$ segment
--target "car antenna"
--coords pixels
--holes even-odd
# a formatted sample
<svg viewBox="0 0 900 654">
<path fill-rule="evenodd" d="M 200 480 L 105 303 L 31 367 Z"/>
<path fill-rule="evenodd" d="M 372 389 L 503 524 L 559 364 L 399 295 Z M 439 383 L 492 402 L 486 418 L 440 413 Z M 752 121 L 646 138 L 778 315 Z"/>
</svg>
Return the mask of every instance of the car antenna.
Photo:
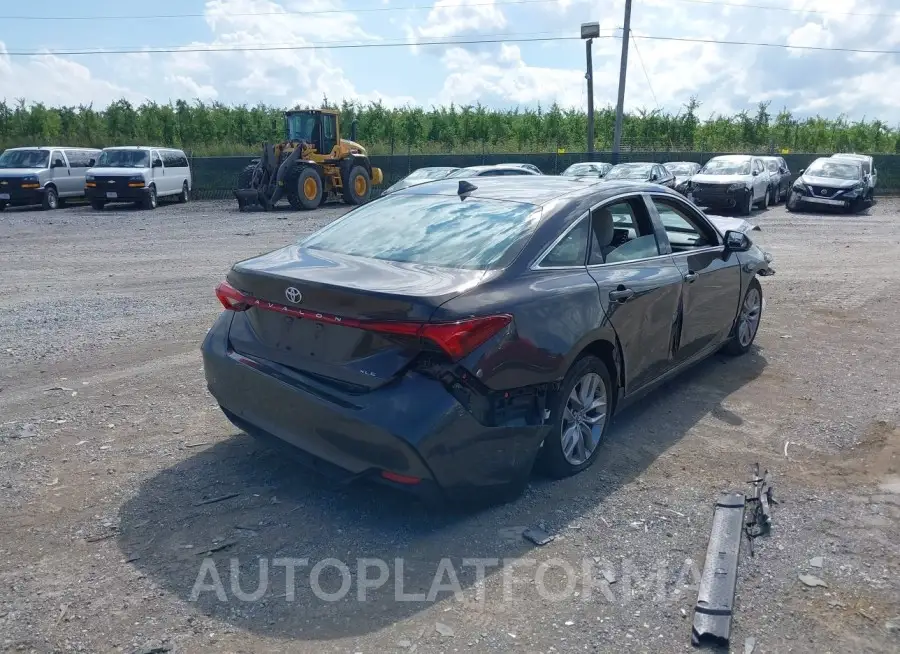
<svg viewBox="0 0 900 654">
<path fill-rule="evenodd" d="M 458 194 L 461 200 L 463 200 L 470 194 L 478 188 L 478 187 L 471 183 L 465 180 L 460 180 L 458 188 Z"/>
</svg>

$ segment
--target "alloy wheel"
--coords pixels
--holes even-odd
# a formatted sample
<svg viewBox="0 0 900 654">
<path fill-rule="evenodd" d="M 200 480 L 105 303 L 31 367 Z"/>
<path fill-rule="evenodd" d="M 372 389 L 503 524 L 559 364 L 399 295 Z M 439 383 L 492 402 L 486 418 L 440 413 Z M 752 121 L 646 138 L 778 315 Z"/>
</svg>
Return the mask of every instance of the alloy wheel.
<svg viewBox="0 0 900 654">
<path fill-rule="evenodd" d="M 598 445 L 603 432 L 607 416 L 607 391 L 605 383 L 599 374 L 589 371 L 574 386 L 567 400 L 562 418 L 561 433 L 562 450 L 566 460 L 573 466 L 579 466 L 588 461 Z"/>
<path fill-rule="evenodd" d="M 761 313 L 761 298 L 758 289 L 754 288 L 750 288 L 747 293 L 742 306 L 740 320 L 738 328 L 738 339 L 741 346 L 746 347 L 750 345 L 754 338 L 759 325 Z"/>
</svg>

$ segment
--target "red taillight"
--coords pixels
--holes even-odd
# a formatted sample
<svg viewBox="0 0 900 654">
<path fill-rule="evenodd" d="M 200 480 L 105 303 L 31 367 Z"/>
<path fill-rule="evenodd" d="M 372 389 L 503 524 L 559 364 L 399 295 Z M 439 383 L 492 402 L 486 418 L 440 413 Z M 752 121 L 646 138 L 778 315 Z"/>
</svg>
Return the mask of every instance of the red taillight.
<svg viewBox="0 0 900 654">
<path fill-rule="evenodd" d="M 408 476 L 388 471 L 381 471 L 381 476 L 385 479 L 399 484 L 410 485 L 414 485 L 420 483 L 421 479 L 417 477 Z"/>
<path fill-rule="evenodd" d="M 246 311 L 251 305 L 249 301 L 251 298 L 233 287 L 227 281 L 223 281 L 216 287 L 215 292 L 217 297 L 226 310 L 239 311 Z"/>
<path fill-rule="evenodd" d="M 369 321 L 326 314 L 310 309 L 301 309 L 257 299 L 234 288 L 227 281 L 223 281 L 216 288 L 216 295 L 226 310 L 245 311 L 252 307 L 313 321 L 334 324 L 387 334 L 417 337 L 428 339 L 437 345 L 455 360 L 465 357 L 511 323 L 512 317 L 506 314 L 474 318 L 452 322 L 438 323 L 429 323 L 398 321 Z"/>
</svg>

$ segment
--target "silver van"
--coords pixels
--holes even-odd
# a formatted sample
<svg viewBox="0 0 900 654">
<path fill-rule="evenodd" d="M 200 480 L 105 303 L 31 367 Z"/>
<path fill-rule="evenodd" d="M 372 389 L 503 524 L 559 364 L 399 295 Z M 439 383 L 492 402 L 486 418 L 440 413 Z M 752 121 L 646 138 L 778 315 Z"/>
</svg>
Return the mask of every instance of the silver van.
<svg viewBox="0 0 900 654">
<path fill-rule="evenodd" d="M 87 171 L 85 178 L 85 193 L 94 209 L 101 210 L 108 203 L 133 202 L 146 209 L 156 209 L 159 198 L 172 197 L 183 203 L 189 201 L 192 184 L 191 170 L 185 152 L 175 149 L 143 146 L 105 147 L 94 166 Z"/>
<path fill-rule="evenodd" d="M 0 156 L 0 211 L 9 206 L 41 205 L 45 210 L 56 209 L 67 199 L 84 197 L 85 173 L 96 161 L 100 154 L 100 149 L 42 146 L 12 148 L 5 150 Z"/>
</svg>

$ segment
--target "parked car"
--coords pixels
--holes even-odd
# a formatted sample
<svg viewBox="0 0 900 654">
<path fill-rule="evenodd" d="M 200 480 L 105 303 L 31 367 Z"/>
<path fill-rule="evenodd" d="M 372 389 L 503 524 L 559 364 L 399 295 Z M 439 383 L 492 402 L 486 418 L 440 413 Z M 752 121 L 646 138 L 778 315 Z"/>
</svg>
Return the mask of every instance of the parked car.
<svg viewBox="0 0 900 654">
<path fill-rule="evenodd" d="M 782 200 L 787 198 L 792 184 L 792 174 L 787 164 L 783 158 L 779 156 L 764 156 L 759 158 L 761 158 L 769 173 L 770 179 L 770 200 L 772 204 L 776 204 Z"/>
<path fill-rule="evenodd" d="M 714 157 L 708 161 L 692 179 L 689 192 L 694 202 L 708 208 L 737 208 L 742 215 L 750 215 L 755 204 L 764 209 L 768 207 L 770 202 L 769 186 L 770 182 L 768 171 L 760 157 L 749 155 L 724 155 Z"/>
<path fill-rule="evenodd" d="M 525 168 L 537 174 L 543 174 L 539 167 L 535 165 L 527 163 L 518 163 L 512 162 L 514 163 L 503 164 L 506 165 L 517 166 Z"/>
<path fill-rule="evenodd" d="M 662 164 L 666 169 L 675 176 L 675 190 L 683 195 L 687 195 L 689 191 L 690 180 L 701 168 L 700 164 L 695 162 L 685 162 L 669 162 Z"/>
<path fill-rule="evenodd" d="M 822 157 L 817 159 L 807 168 L 800 171 L 800 176 L 794 183 L 786 204 L 787 210 L 794 211 L 806 205 L 828 206 L 842 208 L 846 210 L 858 211 L 872 204 L 868 181 L 863 162 L 852 158 Z"/>
<path fill-rule="evenodd" d="M 861 162 L 863 166 L 863 173 L 868 175 L 868 188 L 869 186 L 868 200 L 874 202 L 874 194 L 877 183 L 877 169 L 874 164 L 874 160 L 872 156 L 866 155 L 846 153 L 838 153 L 831 156 L 835 158 L 853 159 Z"/>
<path fill-rule="evenodd" d="M 612 167 L 612 164 L 604 162 L 581 162 L 570 165 L 559 175 L 569 177 L 604 177 Z"/>
<path fill-rule="evenodd" d="M 650 182 L 674 189 L 675 183 L 675 176 L 660 164 L 637 162 L 615 164 L 604 176 L 604 180 L 626 180 Z"/>
<path fill-rule="evenodd" d="M 472 166 L 458 169 L 447 176 L 447 178 L 454 178 L 484 176 L 532 175 L 541 175 L 543 174 L 519 165 L 507 164 L 499 164 L 497 165 L 488 165 Z"/>
<path fill-rule="evenodd" d="M 612 415 L 645 392 L 720 349 L 739 356 L 751 349 L 764 307 L 758 275 L 771 275 L 770 257 L 753 243 L 746 220 L 709 218 L 676 192 L 654 184 L 538 176 L 530 180 L 449 178 L 407 188 L 354 209 L 302 241 L 235 264 L 215 291 L 224 309 L 202 342 L 206 385 L 228 418 L 239 428 L 267 442 L 289 444 L 298 458 L 339 478 L 375 480 L 432 497 L 496 497 L 525 484 L 537 458 L 554 478 L 580 473 L 598 459 Z"/>
<path fill-rule="evenodd" d="M 102 151 L 95 166 L 89 169 L 85 177 L 85 193 L 94 209 L 101 210 L 110 202 L 133 202 L 146 209 L 156 209 L 160 197 L 175 197 L 182 203 L 189 201 L 192 184 L 192 178 L 188 159 L 182 150 L 142 146 L 109 147 Z"/>
<path fill-rule="evenodd" d="M 442 178 L 459 169 L 456 167 L 423 167 L 412 172 L 384 190 L 381 194 L 382 196 L 413 185 L 427 182 L 433 180 Z"/>
<path fill-rule="evenodd" d="M 0 155 L 0 212 L 8 206 L 41 205 L 44 210 L 54 210 L 68 199 L 84 197 L 85 172 L 100 154 L 100 149 L 42 146 L 33 147 L 9 148 Z"/>
</svg>

